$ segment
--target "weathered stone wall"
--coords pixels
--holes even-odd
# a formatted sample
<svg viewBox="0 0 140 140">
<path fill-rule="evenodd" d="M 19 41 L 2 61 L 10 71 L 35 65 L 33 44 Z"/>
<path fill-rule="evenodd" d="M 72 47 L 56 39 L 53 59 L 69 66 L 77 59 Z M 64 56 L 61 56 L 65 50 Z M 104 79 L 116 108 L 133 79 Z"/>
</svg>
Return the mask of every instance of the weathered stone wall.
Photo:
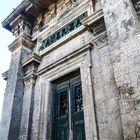
<svg viewBox="0 0 140 140">
<path fill-rule="evenodd" d="M 0 139 L 5 140 L 25 140 L 29 139 L 36 140 L 51 140 L 53 120 L 52 113 L 53 81 L 79 69 L 81 76 L 83 95 L 86 140 L 139 140 L 140 138 L 140 84 L 140 36 L 140 25 L 135 11 L 131 1 L 129 0 L 101 0 L 107 33 L 103 30 L 100 30 L 101 25 L 96 29 L 100 20 L 104 22 L 101 11 L 93 16 L 93 11 L 96 12 L 101 8 L 100 1 L 77 0 L 76 2 L 69 0 L 58 0 L 57 2 L 52 4 L 40 14 L 37 20 L 32 37 L 32 39 L 37 41 L 35 46 L 25 48 L 25 46 L 33 43 L 23 40 L 24 45 L 14 42 L 11 48 L 13 52 L 6 91 L 2 116 Z M 85 11 L 88 11 L 88 16 L 91 16 L 87 20 L 88 23 L 76 29 L 60 39 L 49 47 L 41 51 L 40 47 L 43 40 L 68 23 Z M 27 55 L 32 52 L 32 53 L 36 53 L 43 59 L 39 62 L 40 60 Z M 21 67 L 21 61 L 24 57 L 26 60 Z M 37 61 L 37 65 L 33 64 Z"/>
<path fill-rule="evenodd" d="M 139 107 L 140 107 L 139 100 L 140 95 L 139 94 L 139 82 L 140 64 L 139 62 L 140 58 L 139 53 L 140 55 L 140 24 L 137 17 L 136 13 L 131 1 L 129 0 L 105 0 L 107 1 L 102 1 L 102 3 L 104 14 L 105 21 L 110 45 L 111 59 L 113 66 L 114 73 L 116 85 L 119 90 L 120 94 L 120 103 L 121 115 L 124 138 L 124 139 L 129 140 L 139 139 L 140 137 L 140 128 L 139 124 L 140 120 L 139 115 L 140 114 Z"/>
<path fill-rule="evenodd" d="M 87 140 L 97 139 L 106 140 L 119 140 L 123 139 L 122 126 L 120 111 L 119 100 L 119 91 L 116 86 L 110 51 L 108 42 L 108 38 L 105 32 L 101 35 L 97 36 L 90 32 L 83 26 L 74 32 L 67 36 L 62 38 L 58 44 L 57 43 L 45 49 L 43 53 L 39 52 L 42 56 L 42 60 L 38 70 L 39 74 L 40 73 L 36 84 L 35 93 L 35 98 L 34 103 L 35 103 L 33 116 L 32 135 L 32 139 L 43 139 L 47 138 L 49 140 L 51 139 L 51 124 L 52 126 L 51 112 L 50 108 L 52 103 L 50 102 L 51 98 L 52 91 L 50 91 L 52 84 L 49 82 L 61 77 L 67 73 L 73 71 L 77 68 L 81 68 L 81 73 L 82 71 L 81 77 L 83 80 L 83 88 L 85 94 L 84 100 L 85 104 L 85 114 L 86 132 L 86 136 Z M 88 44 L 93 44 L 92 47 L 90 56 L 85 58 L 84 51 L 82 57 L 88 62 L 81 62 L 81 57 L 75 55 L 72 57 L 71 55 L 77 52 L 81 49 Z M 92 95 L 94 100 L 91 101 L 91 104 L 95 105 L 95 109 L 91 108 L 93 107 L 88 104 L 92 98 L 89 98 L 90 93 Z M 45 38 L 45 36 L 47 37 L 50 33 L 45 34 L 41 35 Z M 86 89 L 91 86 L 93 87 L 91 91 Z M 87 84 L 89 79 L 91 79 L 90 86 Z M 88 68 L 86 63 L 92 61 L 88 66 Z M 91 69 L 89 71 L 88 69 L 90 65 Z"/>
<path fill-rule="evenodd" d="M 81 66 L 81 77 L 83 80 L 83 85 L 85 108 L 85 120 L 90 118 L 90 124 L 89 121 L 85 121 L 86 128 L 86 136 L 87 140 L 92 140 L 93 138 L 97 139 L 106 140 L 123 140 L 122 126 L 120 110 L 119 101 L 119 91 L 116 86 L 110 53 L 108 41 L 106 33 L 103 34 L 96 38 L 90 32 L 86 32 L 81 34 L 62 46 L 58 47 L 57 49 L 50 52 L 45 56 L 43 58 L 40 66 L 38 71 L 42 71 L 43 75 L 41 74 L 38 82 L 37 83 L 35 93 L 37 93 L 36 96 L 34 115 L 34 119 L 33 128 L 34 132 L 33 135 L 33 139 L 40 138 L 40 132 L 43 138 L 44 133 L 41 131 L 49 131 L 47 137 L 48 135 L 48 140 L 50 140 L 50 130 L 48 130 L 44 127 L 39 127 L 44 125 L 41 122 L 43 122 L 43 118 L 47 118 L 50 120 L 46 125 L 50 128 L 52 121 L 49 116 L 46 116 L 46 110 L 51 113 L 50 107 L 52 103 L 48 104 L 49 100 L 51 99 L 49 94 L 52 94 L 48 86 L 52 87 L 48 82 L 59 78 L 67 73 L 73 71 L 77 68 Z M 91 48 L 91 55 L 87 58 L 84 51 L 82 57 L 75 56 L 70 56 L 85 47 L 83 46 L 90 42 L 94 44 Z M 95 110 L 90 110 L 89 104 L 90 100 L 89 97 L 91 91 L 94 101 L 92 101 L 95 106 Z M 90 78 L 92 80 L 89 87 L 84 83 L 88 83 Z M 91 117 L 92 113 L 96 116 L 95 123 L 92 119 L 95 117 Z M 88 71 L 87 62 L 89 63 L 90 69 L 92 71 Z M 94 88 L 90 91 L 86 89 L 91 86 Z M 90 128 L 93 132 L 93 135 L 89 131 Z M 93 125 L 97 122 L 97 128 Z M 83 56 L 84 61 L 80 62 Z M 36 124 L 37 120 L 40 120 L 40 126 L 38 121 Z M 46 106 L 46 109 L 43 107 Z M 46 69 L 43 71 L 41 70 Z M 74 43 L 77 42 L 77 44 Z"/>
<path fill-rule="evenodd" d="M 120 113 L 119 100 L 119 92 L 116 86 L 113 69 L 112 64 L 110 57 L 110 52 L 107 35 L 105 34 L 100 37 L 92 41 L 94 46 L 93 45 L 94 48 L 92 52 L 92 63 L 93 67 L 92 72 L 92 77 L 94 90 L 95 102 L 96 110 L 97 116 L 96 114 L 98 125 L 99 135 L 99 139 L 104 140 L 123 140 L 122 126 L 121 121 Z"/>
<path fill-rule="evenodd" d="M 0 135 L 0 139 L 3 140 L 8 140 L 6 139 L 14 140 L 18 139 L 20 124 L 22 108 L 22 100 L 24 89 L 23 79 L 24 75 L 21 64 L 21 59 L 25 57 L 29 52 L 21 48 L 16 50 L 12 53 L 12 56 L 9 71 L 7 84 L 6 88 L 4 101 L 3 108 L 1 123 Z"/>
</svg>

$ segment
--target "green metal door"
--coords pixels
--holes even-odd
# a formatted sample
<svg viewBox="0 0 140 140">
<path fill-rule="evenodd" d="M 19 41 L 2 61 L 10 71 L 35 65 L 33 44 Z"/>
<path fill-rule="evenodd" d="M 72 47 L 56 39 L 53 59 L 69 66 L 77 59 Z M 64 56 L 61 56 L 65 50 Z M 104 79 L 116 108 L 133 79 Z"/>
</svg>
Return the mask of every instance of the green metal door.
<svg viewBox="0 0 140 140">
<path fill-rule="evenodd" d="M 83 105 L 82 90 L 80 76 L 77 76 L 61 83 L 57 84 L 54 96 L 54 103 L 55 107 L 54 114 L 54 132 L 53 140 L 85 140 L 84 118 L 83 109 Z"/>
</svg>

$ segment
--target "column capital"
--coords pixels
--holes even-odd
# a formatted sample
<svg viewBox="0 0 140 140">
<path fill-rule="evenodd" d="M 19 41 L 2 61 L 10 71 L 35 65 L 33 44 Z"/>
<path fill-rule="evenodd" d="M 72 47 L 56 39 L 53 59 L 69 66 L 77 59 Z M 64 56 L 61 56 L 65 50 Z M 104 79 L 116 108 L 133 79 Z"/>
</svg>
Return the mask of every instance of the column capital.
<svg viewBox="0 0 140 140">
<path fill-rule="evenodd" d="M 92 32 L 94 36 L 96 36 L 100 34 L 106 30 L 105 24 L 104 20 L 103 13 L 102 9 L 99 10 L 90 16 L 82 20 L 82 24 L 91 32 Z"/>
<path fill-rule="evenodd" d="M 31 39 L 27 34 L 24 33 L 22 34 L 13 41 L 8 47 L 11 52 L 14 52 L 16 49 L 21 48 L 26 48 L 30 50 L 32 50 L 33 46 L 34 48 L 34 43 Z"/>
<path fill-rule="evenodd" d="M 37 76 L 36 72 L 41 61 L 40 55 L 39 57 L 37 54 L 30 54 L 29 56 L 22 60 L 22 63 L 21 61 L 24 73 L 24 82 L 25 86 L 30 84 L 34 83 Z"/>
</svg>

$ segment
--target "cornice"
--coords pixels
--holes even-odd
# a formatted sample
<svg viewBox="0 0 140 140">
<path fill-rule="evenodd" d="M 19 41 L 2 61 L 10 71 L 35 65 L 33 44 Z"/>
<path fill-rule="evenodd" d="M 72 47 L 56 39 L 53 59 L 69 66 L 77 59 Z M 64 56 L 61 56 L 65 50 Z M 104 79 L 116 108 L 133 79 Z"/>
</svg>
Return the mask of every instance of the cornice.
<svg viewBox="0 0 140 140">
<path fill-rule="evenodd" d="M 11 31 L 11 28 L 10 23 L 23 11 L 24 11 L 25 8 L 30 4 L 30 0 L 25 0 L 23 1 L 9 14 L 2 23 L 2 26 L 8 30 Z"/>
<path fill-rule="evenodd" d="M 25 86 L 29 85 L 35 82 L 36 76 L 37 78 L 37 73 L 36 72 L 41 61 L 40 55 L 39 57 L 38 55 L 34 53 L 29 55 L 27 57 L 21 61 L 22 66 L 24 73 L 24 82 Z"/>
<path fill-rule="evenodd" d="M 100 10 L 99 10 L 93 14 L 82 20 L 82 24 L 87 27 L 91 26 L 92 25 L 96 22 L 102 18 L 103 18 L 103 12 L 101 8 Z"/>
<path fill-rule="evenodd" d="M 38 56 L 38 55 L 34 53 L 35 54 L 30 54 L 29 56 L 24 59 L 23 59 L 21 63 L 22 63 L 22 67 L 24 67 L 32 63 L 35 63 L 40 64 L 41 60 L 40 56 Z"/>
<path fill-rule="evenodd" d="M 34 46 L 34 42 L 32 42 L 31 38 L 27 35 L 23 33 L 24 34 L 22 34 L 13 41 L 8 47 L 11 52 L 13 52 L 18 48 L 22 47 L 26 47 L 27 49 L 32 50 L 32 49 Z"/>
<path fill-rule="evenodd" d="M 65 62 L 68 60 L 69 60 L 79 55 L 79 54 L 83 54 L 82 53 L 87 51 L 85 50 L 88 50 L 92 48 L 93 47 L 92 43 L 89 43 L 85 45 L 81 48 L 77 50 L 76 50 L 67 56 L 66 56 L 61 59 L 60 59 L 57 61 L 51 64 L 46 67 L 38 69 L 37 74 L 41 75 L 42 74 L 51 69 L 52 69 Z"/>
<path fill-rule="evenodd" d="M 8 15 L 2 23 L 2 25 L 3 27 L 11 32 L 12 30 L 12 26 L 10 24 L 20 15 L 26 16 L 31 23 L 32 21 L 32 20 L 36 18 L 39 14 L 39 13 L 45 9 L 47 9 L 48 5 L 49 5 L 53 2 L 55 2 L 55 0 L 23 0 L 12 12 Z"/>
</svg>

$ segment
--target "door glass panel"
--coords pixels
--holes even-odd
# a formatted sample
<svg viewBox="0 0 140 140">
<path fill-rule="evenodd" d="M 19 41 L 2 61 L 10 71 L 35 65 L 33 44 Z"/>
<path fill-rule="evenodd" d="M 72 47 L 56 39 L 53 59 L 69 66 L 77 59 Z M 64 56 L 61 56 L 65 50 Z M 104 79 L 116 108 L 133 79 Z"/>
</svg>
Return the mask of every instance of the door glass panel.
<svg viewBox="0 0 140 140">
<path fill-rule="evenodd" d="M 66 91 L 62 91 L 60 94 L 60 105 L 59 116 L 63 116 L 66 115 L 68 106 L 68 102 L 67 99 L 68 99 L 67 95 L 67 91 L 65 90 Z"/>
<path fill-rule="evenodd" d="M 75 87 L 74 91 L 75 89 L 75 112 L 77 112 L 83 110 L 83 104 L 82 91 L 81 84 L 76 86 Z"/>
<path fill-rule="evenodd" d="M 54 101 L 55 109 L 57 109 L 53 112 L 55 113 L 54 119 L 54 134 L 52 138 L 52 140 L 70 140 L 72 137 L 72 140 L 85 140 L 84 118 L 83 107 L 82 88 L 80 78 L 80 76 L 75 76 L 77 77 L 74 77 L 56 85 L 56 90 L 54 98 L 55 99 Z"/>
</svg>

